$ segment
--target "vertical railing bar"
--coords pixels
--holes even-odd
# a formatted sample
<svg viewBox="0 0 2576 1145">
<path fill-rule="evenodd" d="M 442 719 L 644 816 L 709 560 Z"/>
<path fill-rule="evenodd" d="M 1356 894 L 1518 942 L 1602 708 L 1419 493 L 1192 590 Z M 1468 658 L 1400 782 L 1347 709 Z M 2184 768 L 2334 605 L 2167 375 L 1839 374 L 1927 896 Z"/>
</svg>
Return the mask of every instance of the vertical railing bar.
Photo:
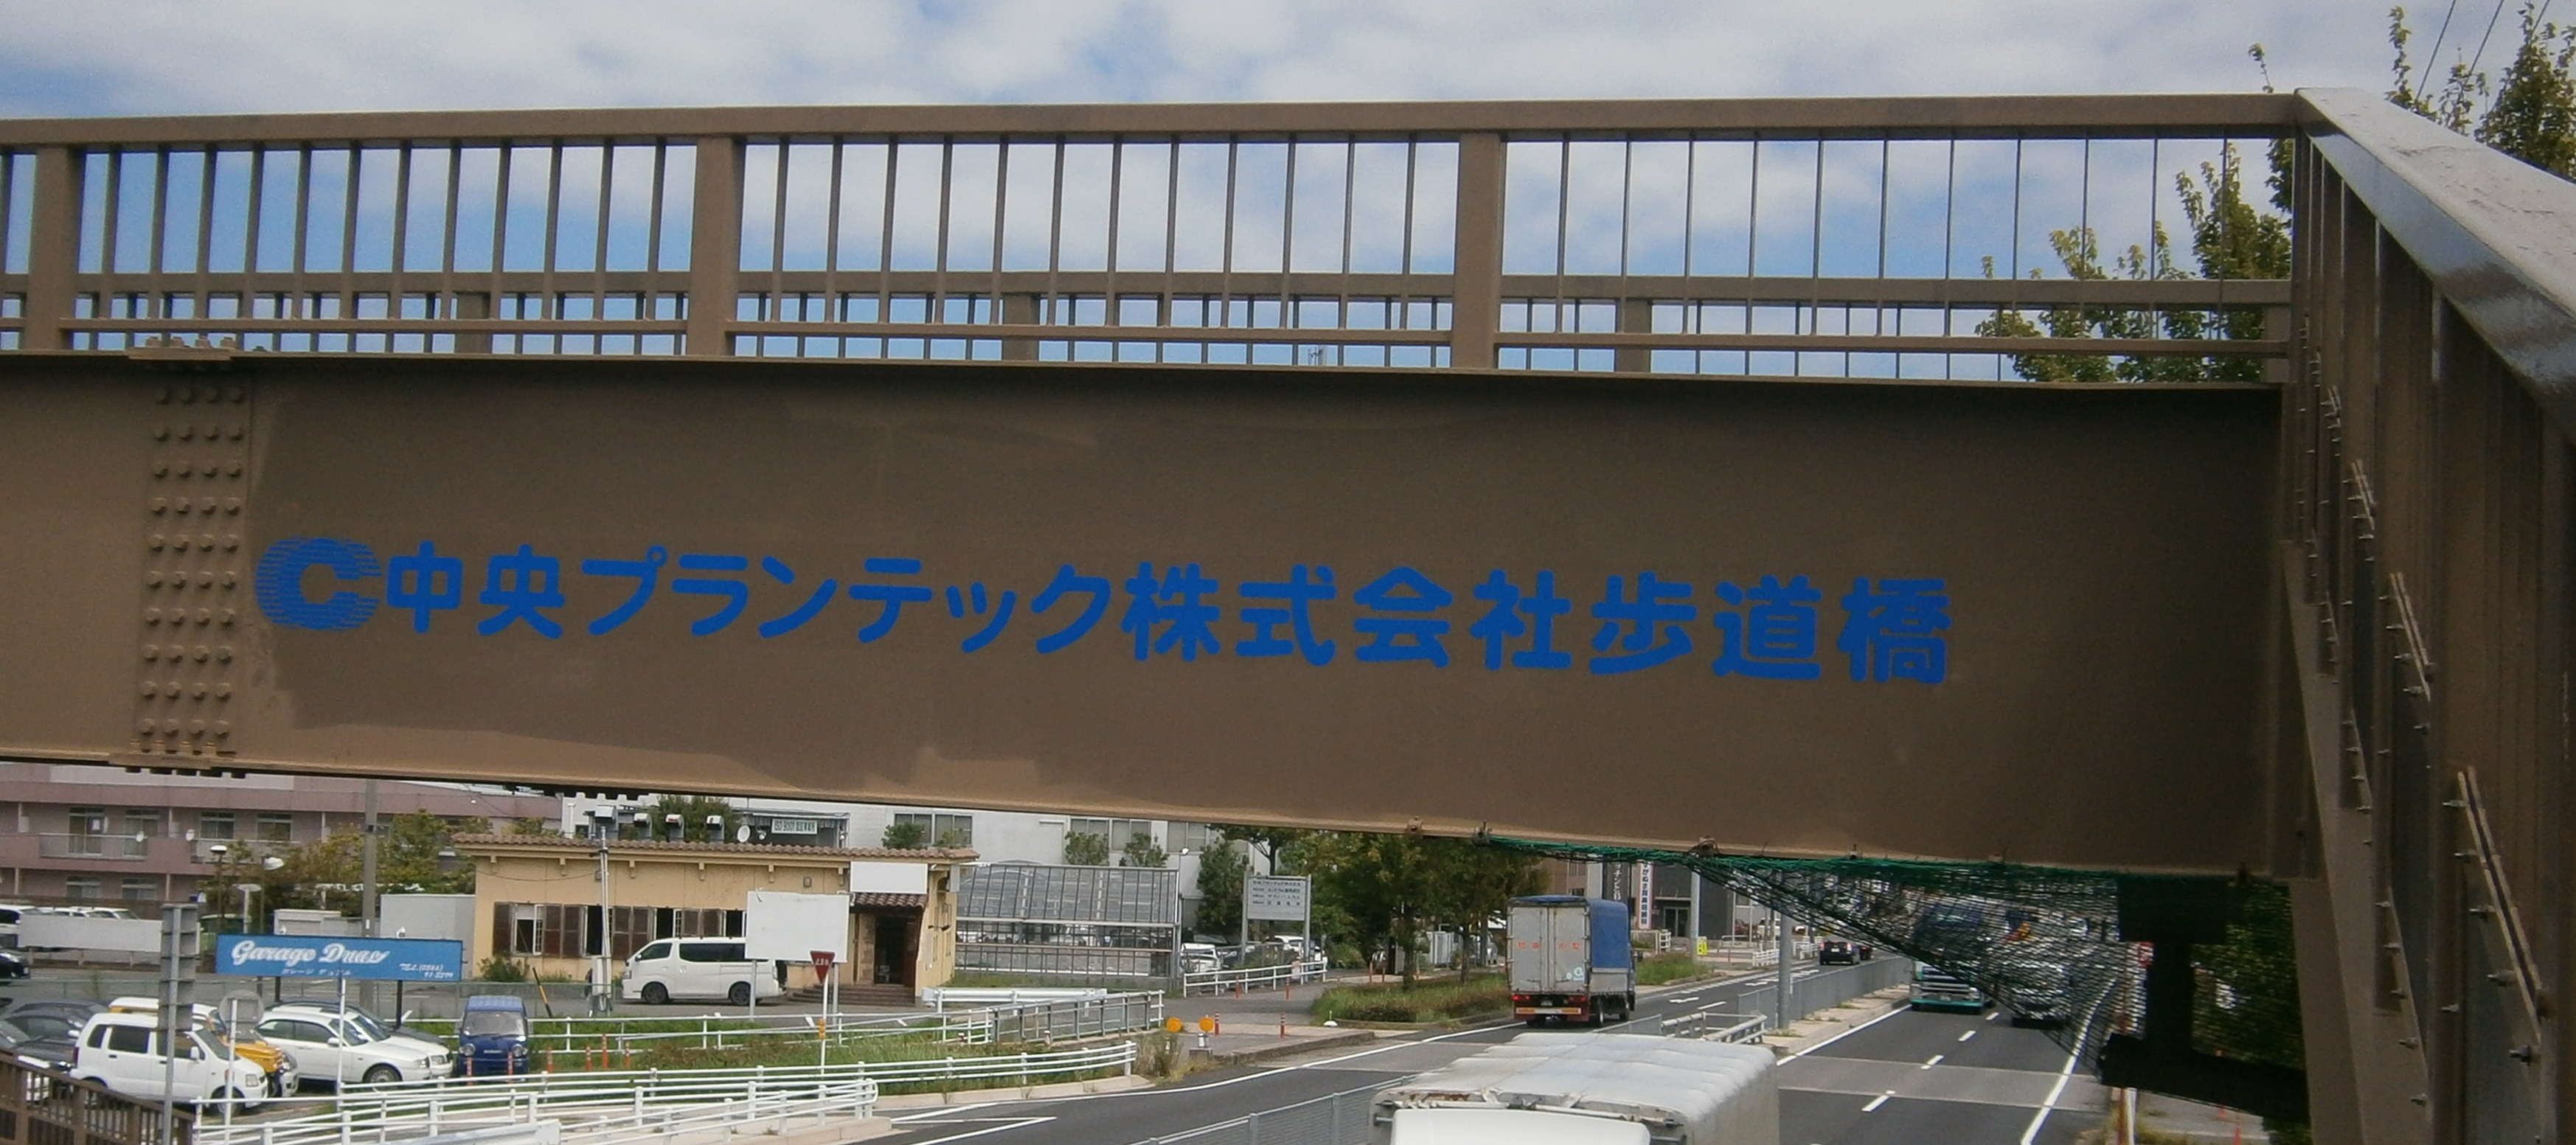
<svg viewBox="0 0 2576 1145">
<path fill-rule="evenodd" d="M 936 323 L 944 318 L 952 211 L 954 204 L 955 155 L 956 139 L 952 133 L 941 137 L 941 150 L 938 205 L 932 290 L 925 306 L 924 319 Z M 923 347 L 924 357 L 929 355 L 929 343 L 925 340 Z"/>
<path fill-rule="evenodd" d="M 1886 336 L 1887 312 L 1886 292 L 1889 199 L 1892 185 L 1890 169 L 1892 157 L 1890 140 L 1881 136 L 1881 176 L 1877 230 L 1876 274 L 1879 298 L 1875 300 L 1872 329 L 1875 335 Z M 1892 369 L 1897 376 L 1902 376 L 1902 357 L 1898 355 Z"/>
<path fill-rule="evenodd" d="M 261 222 L 264 209 L 264 191 L 267 148 L 254 143 L 249 146 L 250 163 L 248 176 L 247 207 L 244 237 L 244 264 L 245 288 L 243 301 L 244 317 L 256 317 L 257 291 L 248 285 L 254 282 L 261 268 L 260 253 Z"/>
<path fill-rule="evenodd" d="M 8 270 L 9 235 L 13 233 L 11 225 L 12 212 L 16 207 L 13 194 L 16 174 L 32 160 L 28 153 L 0 150 L 0 274 Z M 22 340 L 21 347 L 28 348 Z"/>
<path fill-rule="evenodd" d="M 1413 249 L 1418 170 L 1418 158 L 1422 142 L 1418 133 L 1408 133 L 1404 140 L 1406 165 L 1403 197 L 1399 268 L 1405 282 L 1411 283 L 1416 272 L 1413 260 Z M 1403 296 L 1409 304 L 1411 294 Z M 1426 321 L 1431 321 L 1433 316 L 1427 316 Z"/>
<path fill-rule="evenodd" d="M 406 253 L 413 141 L 403 140 L 396 143 L 395 197 L 389 257 L 389 283 L 387 303 L 387 317 L 397 319 L 403 318 L 402 305 L 405 295 L 403 279 L 407 266 Z M 387 349 L 393 349 L 392 337 L 388 336 Z"/>
<path fill-rule="evenodd" d="M 1945 280 L 1953 278 L 1956 211 L 1956 166 L 1958 137 L 1955 133 L 1948 139 L 1944 211 L 1944 253 L 1943 276 Z M 1952 336 L 1955 328 L 1955 306 L 1945 300 L 1942 306 L 1942 333 L 1945 338 Z M 1946 352 L 1942 355 L 1944 380 L 1954 379 L 1956 354 Z"/>
<path fill-rule="evenodd" d="M 827 137 L 830 156 L 827 179 L 827 193 L 824 207 L 825 242 L 822 296 L 826 316 L 836 321 L 845 320 L 839 303 L 837 286 L 838 250 L 844 169 L 845 136 L 836 134 Z M 846 337 L 836 340 L 836 345 L 846 353 L 847 341 Z"/>
<path fill-rule="evenodd" d="M 648 193 L 649 213 L 645 230 L 647 247 L 644 262 L 642 310 L 640 316 L 651 317 L 663 285 L 661 257 L 669 148 L 669 138 L 657 136 L 652 141 L 653 150 Z"/>
<path fill-rule="evenodd" d="M 103 189 L 100 292 L 94 307 L 94 317 L 112 317 L 117 287 L 116 260 L 122 177 L 123 151 L 112 148 L 107 151 L 105 185 Z M 98 348 L 99 335 L 91 334 L 91 348 Z"/>
<path fill-rule="evenodd" d="M 1566 132 L 1559 139 L 1560 154 L 1555 251 L 1555 277 L 1553 311 L 1551 331 L 1561 333 L 1566 332 L 1568 312 L 1565 281 L 1570 222 L 1572 132 Z M 1510 154 L 1507 141 L 1504 148 L 1505 163 L 1505 179 L 1507 185 Z"/>
<path fill-rule="evenodd" d="M 193 254 L 195 283 L 192 289 L 199 318 L 208 317 L 211 309 L 211 231 L 213 220 L 214 185 L 217 177 L 217 152 L 214 144 L 208 142 L 199 153 L 200 167 L 196 249 Z M 5 219 L 5 210 L 0 210 L 0 219 Z"/>
<path fill-rule="evenodd" d="M 2161 277 L 2165 255 L 2160 228 L 2160 212 L 2161 132 L 2150 137 L 2150 162 L 2147 181 L 2149 192 L 2149 257 L 2148 274 L 2150 278 Z M 2151 329 L 2158 337 L 2167 333 L 2168 315 L 2159 310 L 2154 312 L 2155 316 Z"/>
<path fill-rule="evenodd" d="M 1806 333 L 1820 334 L 1821 304 L 1822 207 L 1825 195 L 1824 180 L 1825 139 L 1820 134 L 1815 143 L 1815 158 L 1813 179 L 1811 183 L 1812 211 L 1811 221 L 1810 294 L 1806 309 Z M 1849 374 L 1850 351 L 1843 351 L 1844 374 Z M 1792 374 L 1797 373 L 1802 365 L 1800 358 L 1792 357 Z"/>
<path fill-rule="evenodd" d="M 1157 289 L 1157 316 L 1159 325 L 1169 328 L 1175 287 L 1177 227 L 1177 200 L 1182 139 L 1175 133 L 1167 142 L 1166 221 L 1162 280 Z M 1105 317 L 1113 317 L 1116 295 L 1104 299 Z M 1155 342 L 1155 360 L 1159 362 L 1165 359 L 1164 342 Z M 1201 310 L 1201 327 L 1204 332 L 1209 326 L 1203 302 Z M 1202 359 L 1209 343 L 1202 341 Z M 1219 314 L 1220 324 L 1225 315 Z"/>
<path fill-rule="evenodd" d="M 1231 324 L 1232 278 L 1239 171 L 1240 135 L 1230 133 L 1227 137 L 1227 152 L 1221 232 L 1221 249 L 1219 279 L 1219 297 L 1226 326 Z M 1245 316 L 1247 329 L 1253 322 L 1253 307 L 1248 300 Z M 1245 350 L 1247 361 L 1250 355 L 1250 344 L 1247 340 Z"/>
<path fill-rule="evenodd" d="M 151 222 L 148 244 L 143 312 L 136 317 L 148 316 L 169 319 L 163 296 L 163 261 L 166 251 L 166 223 L 170 169 L 170 147 L 165 144 L 155 147 L 151 153 Z"/>
<path fill-rule="evenodd" d="M 891 260 L 897 186 L 897 171 L 901 150 L 899 137 L 888 135 L 883 145 L 886 149 L 886 165 L 885 189 L 881 202 L 881 244 L 879 256 L 879 285 L 876 321 L 881 324 L 889 322 L 891 313 Z M 880 339 L 880 356 L 884 357 L 888 349 Z"/>
<path fill-rule="evenodd" d="M 1004 239 L 1008 190 L 1008 167 L 1011 143 L 1009 135 L 1005 132 L 996 142 L 996 174 L 994 186 L 990 287 L 988 304 L 992 322 L 1004 321 L 1002 301 Z M 966 348 L 967 357 L 972 358 L 973 348 L 971 339 Z M 970 303 L 966 320 L 973 323 L 973 309 Z"/>
<path fill-rule="evenodd" d="M 1335 322 L 1340 329 L 1351 328 L 1350 311 L 1353 233 L 1355 204 L 1356 135 L 1345 135 L 1344 184 L 1343 190 L 1339 289 Z M 1336 364 L 1347 364 L 1347 348 L 1335 350 Z"/>
<path fill-rule="evenodd" d="M 1104 288 L 1107 296 L 1114 297 L 1119 289 L 1118 281 L 1121 268 L 1119 260 L 1121 219 L 1123 214 L 1123 178 L 1124 154 L 1129 144 L 1126 135 L 1112 135 L 1111 140 L 1111 169 L 1110 174 L 1108 244 L 1105 261 Z M 1059 321 L 1069 324 L 1074 316 L 1070 300 L 1055 298 L 1048 303 Z M 1067 354 L 1071 357 L 1072 343 L 1067 342 Z"/>
<path fill-rule="evenodd" d="M 433 307 L 432 317 L 438 317 L 441 310 L 450 320 L 462 317 L 462 308 L 455 286 L 455 270 L 461 191 L 461 171 L 464 148 L 462 140 L 449 140 L 447 146 L 447 166 L 443 192 L 441 245 L 437 300 Z M 466 348 L 461 342 L 457 348 L 461 350 Z"/>
<path fill-rule="evenodd" d="M 539 318 L 560 319 L 564 316 L 557 293 L 557 273 L 559 265 L 564 142 L 559 136 L 550 140 L 547 149 L 548 166 L 543 244 L 541 257 Z M 559 354 L 565 341 L 562 335 L 555 335 L 549 343 Z"/>
<path fill-rule="evenodd" d="M 785 321 L 783 262 L 787 225 L 788 190 L 791 174 L 792 139 L 782 134 L 775 140 L 776 156 L 774 167 L 771 237 L 769 256 L 769 287 L 759 316 L 771 321 Z M 765 337 L 758 342 L 758 356 L 766 356 L 767 346 Z M 793 342 L 800 352 L 803 344 L 800 337 Z M 800 298 L 799 317 L 805 317 Z"/>
<path fill-rule="evenodd" d="M 306 281 L 309 252 L 310 208 L 313 148 L 309 140 L 296 144 L 295 155 L 296 168 L 293 207 L 293 226 L 289 272 L 289 298 L 279 317 L 309 318 Z"/>
<path fill-rule="evenodd" d="M 612 216 L 614 176 L 618 148 L 613 139 L 603 138 L 598 144 L 600 155 L 599 188 L 594 225 L 593 283 L 590 318 L 593 322 L 605 320 L 606 305 L 607 265 Z M 592 335 L 592 353 L 605 353 L 606 335 Z"/>
<path fill-rule="evenodd" d="M 1031 324 L 1043 324 L 1059 289 L 1065 169 L 1069 147 L 1067 138 L 1060 135 L 1054 138 L 1051 183 L 1046 287 L 1043 294 L 1032 309 Z M 1115 193 L 1111 195 L 1109 223 L 1111 242 L 1109 258 L 1114 261 L 1115 232 L 1117 208 Z M 1031 355 L 1035 356 L 1035 343 L 1031 342 Z"/>
<path fill-rule="evenodd" d="M 489 271 L 489 318 L 503 318 L 503 273 L 508 228 L 511 170 L 514 165 L 516 148 L 510 140 L 501 140 L 496 147 L 496 164 L 492 246 Z M 512 335 L 510 344 L 514 352 L 520 347 L 516 336 Z"/>
<path fill-rule="evenodd" d="M 1287 136 L 1284 168 L 1280 288 L 1281 324 L 1284 329 L 1295 329 L 1298 324 L 1291 295 L 1288 275 L 1291 264 L 1295 207 L 1297 135 L 1292 131 Z M 1292 366 L 1297 352 L 1293 338 L 1291 344 Z"/>
<path fill-rule="evenodd" d="M 359 142 L 353 140 L 347 144 L 347 159 L 342 200 L 342 226 L 338 316 L 344 321 L 355 320 L 357 313 L 355 262 L 363 152 Z M 350 348 L 355 350 L 355 334 L 350 339 Z"/>
</svg>

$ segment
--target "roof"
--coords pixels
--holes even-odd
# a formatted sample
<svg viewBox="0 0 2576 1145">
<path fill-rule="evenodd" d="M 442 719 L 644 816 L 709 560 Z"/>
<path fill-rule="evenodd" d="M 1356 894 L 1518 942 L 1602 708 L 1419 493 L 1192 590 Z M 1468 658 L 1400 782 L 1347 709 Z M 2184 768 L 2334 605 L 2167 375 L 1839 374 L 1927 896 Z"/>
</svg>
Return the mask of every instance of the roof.
<svg viewBox="0 0 2576 1145">
<path fill-rule="evenodd" d="M 850 893 L 851 906 L 859 908 L 906 908 L 921 909 L 927 906 L 927 896 L 923 894 L 861 891 Z"/>
<path fill-rule="evenodd" d="M 950 863 L 972 862 L 979 857 L 974 850 L 957 848 L 845 848 L 724 842 L 713 843 L 617 840 L 607 844 L 611 855 L 650 853 L 757 856 Z M 592 840 L 552 834 L 464 834 L 451 837 L 451 843 L 459 849 L 555 849 L 592 853 L 596 848 Z"/>
</svg>

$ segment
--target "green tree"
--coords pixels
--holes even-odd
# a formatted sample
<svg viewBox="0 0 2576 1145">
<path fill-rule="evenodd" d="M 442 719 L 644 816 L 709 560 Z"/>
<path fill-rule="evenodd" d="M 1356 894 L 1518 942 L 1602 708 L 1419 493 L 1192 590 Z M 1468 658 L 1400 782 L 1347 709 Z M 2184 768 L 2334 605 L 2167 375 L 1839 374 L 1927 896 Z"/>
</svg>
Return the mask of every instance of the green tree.
<svg viewBox="0 0 2576 1145">
<path fill-rule="evenodd" d="M 2519 10 L 2520 40 L 2499 81 L 2477 69 L 2479 59 L 2456 60 L 2437 76 L 2428 69 L 2420 81 L 2408 50 L 2412 39 L 2403 6 L 2389 10 L 2394 82 L 2387 96 L 2392 103 L 2562 178 L 2576 179 L 2576 65 L 2576 28 L 2542 21 L 2542 8 L 2526 0 Z"/>
<path fill-rule="evenodd" d="M 1201 852 L 1196 886 L 1200 893 L 1196 927 L 1201 933 L 1237 935 L 1242 922 L 1242 904 L 1249 864 L 1248 855 L 1232 845 L 1222 844 Z"/>
<path fill-rule="evenodd" d="M 1166 865 L 1168 856 L 1164 849 L 1155 844 L 1148 833 L 1134 832 L 1120 850 L 1127 866 L 1150 868 L 1160 868 Z"/>
<path fill-rule="evenodd" d="M 1267 868 L 1274 874 L 1292 873 L 1282 856 L 1293 856 L 1298 845 L 1315 836 L 1317 832 L 1306 829 L 1228 824 L 1211 824 L 1225 840 L 1245 842 L 1260 852 Z"/>
<path fill-rule="evenodd" d="M 889 825 L 882 834 L 880 846 L 890 849 L 912 850 L 924 848 L 927 844 L 928 828 L 921 823 L 916 821 L 898 821 Z"/>
<path fill-rule="evenodd" d="M 726 800 L 705 796 L 662 795 L 647 811 L 647 823 L 655 838 L 665 837 L 668 816 L 680 815 L 684 841 L 700 843 L 729 841 L 733 839 L 739 813 Z M 719 822 L 712 829 L 707 825 L 711 817 Z"/>
<path fill-rule="evenodd" d="M 1063 846 L 1063 862 L 1069 865 L 1108 866 L 1110 853 L 1107 836 L 1091 832 L 1071 832 L 1065 836 Z"/>
<path fill-rule="evenodd" d="M 233 843 L 212 874 L 210 895 L 229 895 L 239 885 L 254 884 L 257 916 L 248 924 L 265 931 L 278 908 L 355 910 L 364 891 L 363 833 L 354 823 L 319 839 L 284 848 L 263 848 L 246 841 Z M 473 864 L 460 858 L 451 847 L 451 824 L 425 811 L 394 816 L 385 822 L 378 848 L 377 886 L 380 893 L 472 893 L 476 877 Z"/>
</svg>

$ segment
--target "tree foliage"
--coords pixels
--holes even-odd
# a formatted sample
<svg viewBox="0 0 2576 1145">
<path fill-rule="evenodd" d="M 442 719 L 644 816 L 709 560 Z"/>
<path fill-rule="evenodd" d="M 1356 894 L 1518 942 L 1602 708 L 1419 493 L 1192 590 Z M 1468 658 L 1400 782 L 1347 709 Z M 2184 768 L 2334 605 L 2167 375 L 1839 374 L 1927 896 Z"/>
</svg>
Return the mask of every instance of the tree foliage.
<svg viewBox="0 0 2576 1145">
<path fill-rule="evenodd" d="M 1063 849 L 1063 862 L 1070 865 L 1104 866 L 1109 864 L 1110 849 L 1106 835 L 1090 832 L 1073 832 L 1065 835 Z"/>
<path fill-rule="evenodd" d="M 2387 94 L 2392 103 L 2562 178 L 2576 179 L 2576 66 L 2576 28 L 2543 21 L 2543 8 L 2527 0 L 2519 10 L 2520 41 L 2499 80 L 2478 69 L 2479 58 L 2457 59 L 2437 74 L 2430 60 L 2420 81 L 2409 50 L 2413 38 L 2403 6 L 2390 9 L 2390 43 L 2394 51 L 2392 88 Z"/>
<path fill-rule="evenodd" d="M 913 821 L 897 821 L 889 825 L 881 835 L 880 846 L 889 849 L 913 850 L 924 848 L 928 843 L 928 828 L 921 823 Z"/>
<path fill-rule="evenodd" d="M 1154 843 L 1150 835 L 1140 831 L 1132 834 L 1120 850 L 1126 866 L 1149 868 L 1160 868 L 1167 865 L 1168 855 L 1164 849 Z"/>
<path fill-rule="evenodd" d="M 276 909 L 338 908 L 354 913 L 362 895 L 364 835 L 354 823 L 321 838 L 285 848 L 263 848 L 247 841 L 235 843 L 215 865 L 209 896 L 219 903 L 239 885 L 255 884 L 261 930 Z M 455 855 L 450 845 L 451 825 L 434 814 L 415 811 L 385 819 L 378 849 L 377 886 L 380 893 L 472 893 L 476 877 L 472 863 Z M 271 856 L 279 861 L 273 870 L 266 863 Z"/>
<path fill-rule="evenodd" d="M 1229 843 L 1209 848 L 1200 854 L 1196 885 L 1200 895 L 1195 929 L 1202 933 L 1231 935 L 1238 933 L 1242 923 L 1242 906 L 1249 866 L 1249 856 Z"/>
<path fill-rule="evenodd" d="M 647 811 L 648 828 L 654 838 L 666 838 L 667 816 L 680 815 L 684 841 L 701 843 L 730 841 L 733 837 L 739 814 L 732 805 L 722 799 L 697 795 L 662 795 Z M 707 825 L 710 816 L 719 821 L 712 829 Z"/>
<path fill-rule="evenodd" d="M 1307 869 L 1314 878 L 1319 921 L 1327 921 L 1334 934 L 1350 938 L 1365 950 L 1392 950 L 1399 955 L 1406 984 L 1416 979 L 1418 954 L 1431 930 L 1450 929 L 1466 933 L 1481 929 L 1489 918 L 1506 911 L 1511 897 L 1538 892 L 1542 878 L 1539 863 L 1532 856 L 1479 846 L 1467 840 L 1415 835 L 1337 832 L 1320 834 L 1305 841 Z"/>
</svg>

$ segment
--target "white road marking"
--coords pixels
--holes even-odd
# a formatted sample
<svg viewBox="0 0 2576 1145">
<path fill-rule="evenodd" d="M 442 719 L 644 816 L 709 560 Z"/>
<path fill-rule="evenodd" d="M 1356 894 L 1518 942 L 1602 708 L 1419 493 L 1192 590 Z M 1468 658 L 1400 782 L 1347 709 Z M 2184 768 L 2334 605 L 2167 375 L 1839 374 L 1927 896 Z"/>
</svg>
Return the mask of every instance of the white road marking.
<svg viewBox="0 0 2576 1145">
<path fill-rule="evenodd" d="M 1845 1030 L 1812 1045 L 1804 1047 L 1788 1055 L 1789 1059 L 1802 1057 L 1851 1034 L 1859 1031 L 1895 1015 L 1908 1012 L 1905 1008 L 1900 1006 L 1884 1013 L 1877 1017 Z"/>
<path fill-rule="evenodd" d="M 1943 1060 L 1945 1055 L 1935 1054 L 1918 1068 L 1924 1070 L 1928 1070 Z"/>
<path fill-rule="evenodd" d="M 1865 1113 L 1873 1112 L 1888 1101 L 1893 1095 L 1893 1091 L 1886 1091 L 1863 1106 L 1861 1111 Z M 930 1143 L 924 1143 L 924 1145 L 930 1145 Z"/>
<path fill-rule="evenodd" d="M 2078 1053 L 2072 1052 L 2059 1071 L 2057 1080 L 2047 1097 L 2036 1111 L 2019 1140 L 2018 1145 L 2032 1145 L 2048 1117 L 2069 1083 L 2072 1072 L 2077 1063 Z M 2088 1027 L 2100 1005 L 2097 1000 L 2095 1011 L 2088 1011 L 2080 1028 Z"/>
<path fill-rule="evenodd" d="M 958 1141 L 967 1139 L 1053 1121 L 1053 1116 L 1018 1119 L 966 1132 L 920 1142 L 915 1145 L 942 1145 L 946 1142 Z"/>
<path fill-rule="evenodd" d="M 953 1107 L 939 1107 L 888 1119 L 891 1123 L 900 1124 L 915 1121 L 949 1119 L 973 1111 L 989 1108 L 1000 1103 L 987 1102 Z"/>
<path fill-rule="evenodd" d="M 1990 1022 L 1994 1021 L 2001 1016 L 2001 1011 L 1997 1011 L 1986 1014 L 1983 1020 Z"/>
<path fill-rule="evenodd" d="M 1966 1042 L 1972 1039 L 1978 1031 L 1970 1029 L 1961 1033 L 1957 1040 L 1960 1042 Z"/>
</svg>

